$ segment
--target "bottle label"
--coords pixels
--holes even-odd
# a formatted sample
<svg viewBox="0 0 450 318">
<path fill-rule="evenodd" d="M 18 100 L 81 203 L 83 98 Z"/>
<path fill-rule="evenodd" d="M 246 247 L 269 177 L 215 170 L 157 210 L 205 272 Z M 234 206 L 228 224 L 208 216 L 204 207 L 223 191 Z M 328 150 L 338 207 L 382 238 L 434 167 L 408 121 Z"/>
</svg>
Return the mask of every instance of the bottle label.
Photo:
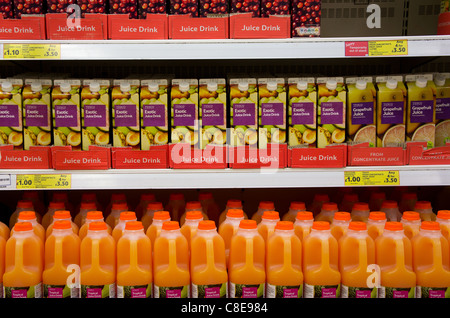
<svg viewBox="0 0 450 318">
<path fill-rule="evenodd" d="M 416 289 L 416 298 L 450 298 L 450 287 L 429 287 L 417 286 Z"/>
<path fill-rule="evenodd" d="M 342 284 L 341 291 L 341 298 L 377 298 L 377 288 L 358 287 L 354 287 L 343 285 Z"/>
<path fill-rule="evenodd" d="M 274 285 L 267 283 L 266 292 L 266 297 L 269 298 L 302 298 L 303 296 L 303 285 L 287 286 L 278 285 Z"/>
<path fill-rule="evenodd" d="M 3 294 L 5 298 L 42 298 L 42 283 L 33 286 L 21 287 L 3 287 Z"/>
<path fill-rule="evenodd" d="M 310 285 L 306 283 L 305 282 L 303 292 L 304 298 L 339 298 L 340 296 L 340 284 L 336 285 Z"/>
<path fill-rule="evenodd" d="M 113 284 L 101 285 L 81 285 L 81 297 L 84 298 L 115 298 L 116 296 L 115 292 L 116 288 L 116 286 L 114 282 Z"/>
<path fill-rule="evenodd" d="M 189 285 L 172 287 L 163 287 L 155 285 L 154 286 L 154 298 L 190 298 L 190 290 Z"/>
<path fill-rule="evenodd" d="M 416 287 L 407 288 L 403 288 L 387 287 L 383 286 L 379 288 L 378 289 L 378 298 L 415 298 L 416 288 Z"/>
<path fill-rule="evenodd" d="M 225 283 L 219 284 L 201 285 L 191 284 L 191 288 L 192 298 L 226 298 L 228 294 L 228 285 L 225 281 Z"/>
<path fill-rule="evenodd" d="M 44 284 L 44 298 L 80 298 L 80 288 L 70 288 L 66 285 L 54 285 Z"/>
<path fill-rule="evenodd" d="M 265 298 L 265 283 L 257 284 L 237 284 L 230 282 L 229 287 L 229 298 Z"/>
<path fill-rule="evenodd" d="M 117 288 L 117 298 L 152 298 L 152 284 L 145 284 L 147 285 L 128 286 L 124 286 L 118 285 Z"/>
</svg>

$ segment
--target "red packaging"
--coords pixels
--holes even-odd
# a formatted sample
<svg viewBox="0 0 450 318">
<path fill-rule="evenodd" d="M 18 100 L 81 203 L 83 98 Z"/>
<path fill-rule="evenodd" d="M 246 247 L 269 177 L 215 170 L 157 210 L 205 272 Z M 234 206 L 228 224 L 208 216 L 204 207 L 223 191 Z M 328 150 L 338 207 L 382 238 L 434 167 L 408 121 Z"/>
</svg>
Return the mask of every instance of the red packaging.
<svg viewBox="0 0 450 318">
<path fill-rule="evenodd" d="M 106 4 L 107 0 L 77 0 L 77 3 L 80 7 L 83 18 L 85 13 L 106 13 Z"/>
<path fill-rule="evenodd" d="M 19 18 L 24 14 L 43 14 L 44 12 L 44 0 L 14 0 L 14 14 L 15 18 Z"/>
<path fill-rule="evenodd" d="M 137 18 L 138 16 L 137 0 L 109 0 L 109 13 L 114 14 L 129 14 L 130 19 L 131 18 Z"/>
<path fill-rule="evenodd" d="M 199 15 L 202 17 L 206 17 L 211 14 L 227 14 L 229 10 L 228 9 L 228 0 L 199 0 Z"/>
<path fill-rule="evenodd" d="M 180 15 L 189 14 L 195 17 L 198 17 L 199 13 L 198 6 L 198 1 L 196 0 L 170 0 L 170 14 L 173 15 Z"/>
<path fill-rule="evenodd" d="M 13 1 L 11 0 L 0 0 L 0 13 L 5 19 L 9 18 L 13 18 L 14 11 L 13 8 Z"/>
<path fill-rule="evenodd" d="M 139 6 L 138 10 L 139 18 L 146 18 L 147 14 L 163 14 L 167 13 L 166 1 L 164 0 L 140 0 L 139 2 Z"/>
<path fill-rule="evenodd" d="M 321 8 L 321 0 L 292 0 L 291 19 L 291 27 L 292 37 L 315 37 L 320 36 Z"/>
<path fill-rule="evenodd" d="M 47 12 L 50 13 L 65 13 L 68 6 L 72 4 L 76 4 L 76 0 L 47 0 Z"/>
<path fill-rule="evenodd" d="M 261 16 L 264 17 L 268 17 L 271 15 L 289 15 L 290 13 L 290 1 L 288 0 L 261 0 Z"/>
<path fill-rule="evenodd" d="M 230 5 L 230 13 L 247 13 L 252 12 L 254 18 L 255 17 L 259 17 L 260 15 L 260 1 L 258 0 L 231 0 Z"/>
</svg>

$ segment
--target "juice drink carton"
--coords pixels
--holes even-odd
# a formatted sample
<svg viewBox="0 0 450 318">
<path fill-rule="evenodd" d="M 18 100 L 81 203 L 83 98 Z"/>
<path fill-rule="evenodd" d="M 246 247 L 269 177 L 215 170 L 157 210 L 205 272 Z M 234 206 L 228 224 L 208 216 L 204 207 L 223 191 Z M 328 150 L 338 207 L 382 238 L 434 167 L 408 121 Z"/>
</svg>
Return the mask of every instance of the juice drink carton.
<svg viewBox="0 0 450 318">
<path fill-rule="evenodd" d="M 444 146 L 449 139 L 450 141 L 450 77 L 450 73 L 444 73 L 440 74 L 434 74 L 434 81 L 436 89 L 436 96 L 435 121 L 436 125 L 435 132 L 435 146 L 437 147 Z"/>
<path fill-rule="evenodd" d="M 14 232 L 10 238 L 6 243 L 5 250 L 5 268 L 3 278 L 3 290 L 5 298 L 42 298 L 42 274 L 44 267 L 44 242 L 34 233 L 32 224 L 29 222 L 19 222 L 14 227 Z"/>
<path fill-rule="evenodd" d="M 52 144 L 52 135 L 51 130 L 52 126 L 51 117 L 51 98 L 52 80 L 42 79 L 26 79 L 22 93 L 23 103 L 24 149 L 29 150 L 30 146 L 48 146 Z"/>
<path fill-rule="evenodd" d="M 68 279 L 71 274 L 68 270 L 71 265 L 80 265 L 80 246 L 81 242 L 79 237 L 72 231 L 72 223 L 69 221 L 55 221 L 51 235 L 47 239 L 45 243 L 45 268 L 43 272 L 44 298 L 80 298 L 80 289 L 74 285 L 68 284 Z"/>
<path fill-rule="evenodd" d="M 243 210 L 243 205 L 241 200 L 233 199 L 232 199 L 227 200 L 227 201 L 225 209 L 221 213 L 219 217 L 219 223 L 218 221 L 219 227 L 225 221 L 227 214 L 230 209 L 238 209 Z M 247 216 L 244 211 L 244 218 L 248 220 L 248 216 Z"/>
<path fill-rule="evenodd" d="M 321 12 L 321 0 L 293 0 L 291 4 L 291 32 L 292 37 L 315 37 L 320 36 Z"/>
<path fill-rule="evenodd" d="M 401 221 L 400 221 L 403 225 L 405 235 L 411 240 L 414 236 L 418 234 L 420 230 L 421 222 L 420 214 L 418 212 L 412 211 L 406 211 L 402 213 Z"/>
<path fill-rule="evenodd" d="M 116 294 L 116 243 L 112 236 L 108 233 L 108 228 L 106 222 L 90 222 L 87 234 L 82 240 L 80 248 L 80 266 L 81 274 L 80 278 L 81 288 L 81 298 L 115 298 Z"/>
<path fill-rule="evenodd" d="M 87 213 L 91 211 L 97 211 L 97 205 L 94 203 L 96 202 L 82 202 L 80 206 L 80 210 L 74 219 L 74 222 L 80 229 L 85 222 L 86 221 Z"/>
<path fill-rule="evenodd" d="M 200 131 L 201 135 L 200 144 L 201 149 L 203 149 L 209 144 L 220 145 L 224 145 L 227 140 L 226 136 L 227 120 L 227 100 L 226 81 L 223 77 L 216 79 L 199 79 L 199 107 Z"/>
<path fill-rule="evenodd" d="M 449 239 L 449 245 L 450 243 L 450 211 L 448 210 L 438 210 L 436 218 L 436 222 L 438 222 L 440 226 L 442 234 L 448 241 Z"/>
<path fill-rule="evenodd" d="M 50 224 L 46 230 L 46 239 L 51 235 L 53 231 L 54 223 L 57 221 L 69 221 L 71 225 L 71 228 L 74 234 L 78 235 L 79 229 L 77 225 L 73 222 L 69 211 L 65 210 L 59 210 L 57 211 L 56 211 L 53 218 L 53 222 Z"/>
<path fill-rule="evenodd" d="M 376 90 L 371 77 L 364 77 L 360 78 L 346 78 L 347 90 L 347 141 L 356 143 L 369 142 L 369 145 L 373 147 L 376 145 Z"/>
<path fill-rule="evenodd" d="M 229 298 L 265 298 L 266 275 L 265 266 L 265 243 L 263 237 L 258 233 L 256 220 L 241 220 L 238 230 L 231 240 L 228 271 L 229 269 Z"/>
<path fill-rule="evenodd" d="M 412 246 L 410 241 L 404 234 L 402 224 L 398 222 L 387 222 L 383 233 L 375 240 L 376 256 L 376 263 L 380 268 L 380 286 L 378 292 L 378 298 L 415 298 L 416 280 L 416 275 L 413 270 Z"/>
<path fill-rule="evenodd" d="M 302 298 L 303 294 L 302 256 L 299 252 L 302 248 L 300 239 L 295 235 L 293 223 L 290 221 L 282 221 L 277 223 L 274 233 L 267 241 L 266 269 L 267 275 L 267 283 L 266 298 Z"/>
<path fill-rule="evenodd" d="M 169 128 L 168 105 L 168 79 L 155 80 L 141 80 L 140 97 L 141 134 L 141 150 L 149 150 L 154 145 L 166 145 L 169 141 Z"/>
<path fill-rule="evenodd" d="M 261 222 L 258 224 L 257 228 L 258 232 L 263 238 L 266 243 L 269 238 L 274 232 L 275 230 L 275 227 L 280 220 L 279 213 L 275 211 L 265 211 L 261 218 Z"/>
<path fill-rule="evenodd" d="M 180 230 L 181 232 L 186 238 L 188 242 L 188 246 L 190 247 L 191 242 L 192 238 L 196 235 L 198 228 L 199 223 L 204 219 L 203 215 L 201 211 L 197 210 L 198 211 L 189 211 L 187 212 L 185 221 Z"/>
<path fill-rule="evenodd" d="M 180 143 L 190 144 L 193 148 L 199 148 L 199 117 L 198 102 L 199 92 L 197 79 L 173 79 L 171 89 L 171 141 L 173 144 Z"/>
<path fill-rule="evenodd" d="M 252 17 L 258 17 L 260 16 L 261 6 L 260 1 L 252 0 L 231 0 L 230 3 L 230 13 L 245 13 L 250 12 L 252 13 Z"/>
<path fill-rule="evenodd" d="M 430 201 L 417 201 L 415 204 L 414 211 L 418 212 L 422 221 L 434 221 L 436 220 L 436 216 L 433 212 L 432 206 Z"/>
<path fill-rule="evenodd" d="M 23 139 L 22 100 L 22 95 L 23 81 L 20 79 L 0 79 L 0 144 L 10 144 L 14 145 L 14 149 L 23 150 Z"/>
<path fill-rule="evenodd" d="M 243 146 L 247 145 L 251 147 L 258 147 L 258 91 L 256 78 L 233 78 L 229 80 L 230 93 L 229 91 L 230 109 L 230 135 L 229 144 L 232 146 Z"/>
<path fill-rule="evenodd" d="M 172 219 L 172 220 L 176 220 L 179 221 L 181 216 L 183 215 L 185 211 L 185 207 L 186 203 L 184 195 L 181 193 L 171 193 L 169 197 L 169 200 L 165 207 L 165 210 L 169 212 Z"/>
<path fill-rule="evenodd" d="M 304 238 L 310 233 L 314 220 L 312 212 L 306 211 L 300 211 L 299 213 L 298 211 L 294 224 L 294 229 L 295 233 L 303 243 Z"/>
<path fill-rule="evenodd" d="M 80 227 L 78 235 L 82 241 L 86 236 L 88 234 L 90 223 L 99 222 L 104 222 L 103 212 L 99 211 L 89 211 L 86 216 L 85 223 Z M 110 224 L 106 224 L 108 234 L 112 235 L 112 228 L 108 225 Z"/>
<path fill-rule="evenodd" d="M 160 202 L 149 202 L 146 209 L 141 219 L 141 221 L 144 227 L 144 231 L 147 231 L 148 227 L 152 224 L 154 213 L 158 211 L 163 211 L 164 209 L 163 204 Z"/>
<path fill-rule="evenodd" d="M 196 18 L 199 14 L 198 1 L 194 1 L 192 0 L 188 1 L 176 0 L 171 0 L 167 3 L 170 5 L 169 10 L 168 10 L 171 15 L 190 15 Z"/>
<path fill-rule="evenodd" d="M 287 126 L 287 122 L 286 118 L 287 114 L 287 103 L 286 84 L 284 78 L 258 78 L 258 85 L 259 107 L 259 149 L 266 149 L 268 144 L 279 144 L 286 143 L 287 139 L 286 132 Z"/>
<path fill-rule="evenodd" d="M 263 215 L 265 211 L 275 211 L 275 206 L 273 201 L 260 201 L 258 207 L 257 211 L 253 214 L 251 219 L 256 221 L 259 224 L 261 221 L 262 215 Z"/>
<path fill-rule="evenodd" d="M 331 224 L 333 220 L 334 214 L 339 211 L 338 206 L 336 203 L 332 202 L 325 202 L 322 206 L 320 213 L 316 216 L 315 217 L 315 221 L 325 221 Z"/>
<path fill-rule="evenodd" d="M 210 220 L 205 220 L 199 222 L 197 234 L 192 238 L 191 245 L 191 259 L 190 263 L 191 273 L 191 289 L 193 298 L 226 298 L 228 294 L 228 277 L 226 265 L 225 246 L 224 240 L 218 233 L 214 221 Z"/>
<path fill-rule="evenodd" d="M 330 228 L 330 223 L 322 221 L 315 221 L 309 235 L 305 237 L 302 243 L 303 255 L 303 269 L 304 281 L 303 298 L 340 298 L 341 275 L 339 271 L 338 254 L 338 241 L 332 236 Z"/>
<path fill-rule="evenodd" d="M 45 242 L 46 235 L 45 234 L 45 230 L 42 225 L 38 222 L 35 211 L 22 211 L 21 213 L 20 211 L 18 218 L 17 223 L 24 222 L 28 222 L 32 224 L 33 230 L 36 235 L 44 242 Z M 11 236 L 14 232 L 14 226 L 11 230 L 10 234 Z"/>
<path fill-rule="evenodd" d="M 153 284 L 151 243 L 149 238 L 145 235 L 142 223 L 137 221 L 130 221 L 125 224 L 125 228 L 123 234 L 117 243 L 117 298 L 151 298 Z"/>
<path fill-rule="evenodd" d="M 83 85 L 81 93 L 81 100 L 82 110 L 81 114 L 82 126 L 82 150 L 89 150 L 89 145 L 107 145 L 111 143 L 110 116 L 111 118 L 110 101 L 109 93 L 110 89 L 110 80 L 83 80 Z"/>
<path fill-rule="evenodd" d="M 15 210 L 11 215 L 9 221 L 9 228 L 12 229 L 15 224 L 16 223 L 20 212 L 25 211 L 34 211 L 34 207 L 32 201 L 30 200 L 19 200 L 16 205 L 16 209 Z"/>
<path fill-rule="evenodd" d="M 241 209 L 229 209 L 226 216 L 225 220 L 220 224 L 218 231 L 219 235 L 221 235 L 224 240 L 225 246 L 225 250 L 227 265 L 229 264 L 229 257 L 231 242 L 232 237 L 235 235 L 239 227 L 241 220 L 244 220 L 244 211 Z"/>
<path fill-rule="evenodd" d="M 137 220 L 135 212 L 131 211 L 124 211 L 126 212 L 121 212 L 120 216 L 119 221 L 113 229 L 112 231 L 112 235 L 116 242 L 116 244 L 121 237 L 122 236 L 126 226 L 126 223 L 134 221 L 138 221 Z"/>
<path fill-rule="evenodd" d="M 317 112 L 317 91 L 314 78 L 288 78 L 288 127 L 289 131 L 288 140 L 288 145 L 292 147 L 305 144 L 312 148 L 316 148 Z"/>
<path fill-rule="evenodd" d="M 336 77 L 334 78 L 317 78 L 318 91 L 317 126 L 317 148 L 325 148 L 327 145 L 344 143 L 346 140 L 346 98 L 347 94 L 343 77 Z"/>
<path fill-rule="evenodd" d="M 123 212 L 128 211 L 128 204 L 125 202 L 120 201 L 118 202 L 114 202 L 111 207 L 111 211 L 107 217 L 106 218 L 105 222 L 112 228 L 114 228 L 118 223 L 120 218 L 120 214 Z"/>
<path fill-rule="evenodd" d="M 377 237 L 381 235 L 383 232 L 387 221 L 385 213 L 380 211 L 374 211 L 370 212 L 369 217 L 367 223 L 367 228 L 369 236 L 375 241 Z"/>
<path fill-rule="evenodd" d="M 154 245 L 154 256 L 153 260 L 154 278 L 154 298 L 190 298 L 190 274 L 189 253 L 188 242 L 180 230 L 178 221 L 169 221 L 163 223 L 160 235 L 156 239 Z"/>
<path fill-rule="evenodd" d="M 289 208 L 288 212 L 283 215 L 282 220 L 284 221 L 288 221 L 295 222 L 296 218 L 298 212 L 302 211 L 306 211 L 306 207 L 304 202 L 298 201 L 292 201 L 289 206 Z"/>
<path fill-rule="evenodd" d="M 140 81 L 131 79 L 124 79 L 120 80 L 114 80 L 111 93 L 113 126 L 113 147 L 123 147 L 130 146 L 134 149 L 140 150 L 140 100 L 139 95 Z"/>
<path fill-rule="evenodd" d="M 403 82 L 403 76 L 381 76 L 376 78 L 377 92 L 377 147 L 398 146 L 405 142 L 406 138 L 406 88 Z"/>
<path fill-rule="evenodd" d="M 397 201 L 393 200 L 384 200 L 382 204 L 380 211 L 385 213 L 386 215 L 387 221 L 400 221 L 402 214 L 400 213 Z"/>
<path fill-rule="evenodd" d="M 331 225 L 330 224 L 331 233 L 336 239 L 338 242 L 341 237 L 347 233 L 349 225 L 351 221 L 351 214 L 348 212 L 335 212 Z"/>
<path fill-rule="evenodd" d="M 154 214 L 151 225 L 147 228 L 146 235 L 150 238 L 152 246 L 152 251 L 154 251 L 154 245 L 156 238 L 160 235 L 163 223 L 170 221 L 171 221 L 171 218 L 168 211 L 158 211 L 154 213 Z"/>
<path fill-rule="evenodd" d="M 64 146 L 68 145 L 72 146 L 72 150 L 81 150 L 82 135 L 81 134 L 81 109 L 80 90 L 81 80 L 54 80 L 52 92 L 53 135 L 54 145 L 57 146 Z"/>
<path fill-rule="evenodd" d="M 406 133 L 406 141 L 426 141 L 429 149 L 430 148 L 434 147 L 435 137 L 435 120 L 436 90 L 431 74 L 427 74 L 423 75 L 406 75 L 405 80 L 408 92 L 407 97 L 407 110 Z"/>
<path fill-rule="evenodd" d="M 351 212 L 352 220 L 355 221 L 359 221 L 367 223 L 370 213 L 370 211 L 368 203 L 362 202 L 356 202 L 355 204 L 354 202 Z"/>
<path fill-rule="evenodd" d="M 289 15 L 290 13 L 290 1 L 282 0 L 283 1 L 263 0 L 261 2 L 261 16 L 264 17 L 268 17 L 274 15 Z"/>
<path fill-rule="evenodd" d="M 41 223 L 44 228 L 47 229 L 49 225 L 53 222 L 53 218 L 55 211 L 64 210 L 65 210 L 65 206 L 64 202 L 58 201 L 51 201 L 48 206 L 48 210 L 47 211 L 42 218 Z"/>
</svg>

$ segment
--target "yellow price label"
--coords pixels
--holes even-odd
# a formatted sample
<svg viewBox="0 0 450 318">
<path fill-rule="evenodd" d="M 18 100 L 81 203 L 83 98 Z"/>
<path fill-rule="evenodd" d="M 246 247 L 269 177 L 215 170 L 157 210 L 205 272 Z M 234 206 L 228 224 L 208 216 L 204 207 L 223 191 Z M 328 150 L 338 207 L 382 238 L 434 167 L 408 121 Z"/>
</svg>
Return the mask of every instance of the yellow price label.
<svg viewBox="0 0 450 318">
<path fill-rule="evenodd" d="M 16 180 L 16 188 L 19 189 L 71 189 L 71 174 L 51 174 L 47 175 L 35 174 L 30 175 L 17 175 Z"/>
<path fill-rule="evenodd" d="M 61 59 L 61 44 L 3 44 L 3 58 L 6 59 Z"/>
<path fill-rule="evenodd" d="M 344 171 L 344 180 L 345 186 L 389 186 L 400 185 L 399 171 Z"/>
<path fill-rule="evenodd" d="M 369 41 L 369 45 L 368 48 L 369 52 L 369 56 L 393 56 L 408 55 L 408 40 L 388 40 L 386 41 Z"/>
</svg>

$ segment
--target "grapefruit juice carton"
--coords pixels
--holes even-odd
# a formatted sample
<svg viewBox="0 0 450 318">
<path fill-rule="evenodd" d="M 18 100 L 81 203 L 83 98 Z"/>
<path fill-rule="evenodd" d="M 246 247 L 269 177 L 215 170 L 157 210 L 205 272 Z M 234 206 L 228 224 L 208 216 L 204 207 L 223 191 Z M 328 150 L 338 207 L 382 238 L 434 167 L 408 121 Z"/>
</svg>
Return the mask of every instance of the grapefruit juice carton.
<svg viewBox="0 0 450 318">
<path fill-rule="evenodd" d="M 23 139 L 22 100 L 23 79 L 0 79 L 0 144 L 10 144 L 14 145 L 14 149 L 20 150 L 23 149 Z"/>
<path fill-rule="evenodd" d="M 435 147 L 445 146 L 446 142 L 450 140 L 450 73 L 443 73 L 434 75 L 434 81 L 436 89 L 436 99 L 435 118 L 436 122 L 435 135 Z"/>
</svg>

